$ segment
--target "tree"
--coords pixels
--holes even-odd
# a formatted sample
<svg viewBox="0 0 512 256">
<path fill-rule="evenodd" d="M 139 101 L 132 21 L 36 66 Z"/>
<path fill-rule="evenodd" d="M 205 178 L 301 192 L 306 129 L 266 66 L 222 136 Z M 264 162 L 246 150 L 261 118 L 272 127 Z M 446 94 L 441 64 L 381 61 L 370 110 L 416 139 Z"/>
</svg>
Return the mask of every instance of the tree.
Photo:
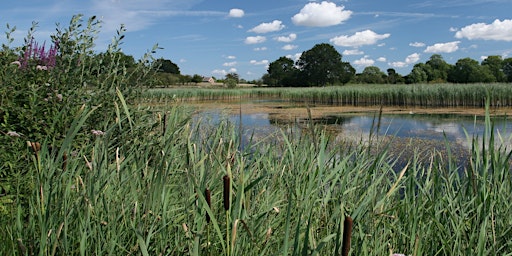
<svg viewBox="0 0 512 256">
<path fill-rule="evenodd" d="M 296 64 L 300 72 L 301 77 L 306 85 L 323 86 L 329 83 L 334 83 L 339 81 L 344 71 L 343 68 L 342 58 L 341 54 L 337 52 L 335 48 L 329 44 L 324 43 L 315 45 L 311 50 L 303 52 Z"/>
<path fill-rule="evenodd" d="M 507 82 L 512 82 L 512 58 L 506 58 L 508 59 L 504 59 L 502 65 L 502 69 L 505 76 Z"/>
<path fill-rule="evenodd" d="M 202 76 L 198 74 L 194 74 L 192 77 L 192 80 L 191 81 L 197 85 L 198 83 L 202 82 L 203 78 Z"/>
<path fill-rule="evenodd" d="M 459 83 L 466 83 L 489 82 L 495 82 L 496 80 L 488 66 L 480 66 L 478 61 L 474 60 L 470 58 L 465 58 L 463 59 L 459 59 L 455 65 L 449 73 L 448 78 L 448 82 Z"/>
<path fill-rule="evenodd" d="M 488 67 L 491 72 L 496 79 L 496 82 L 505 82 L 507 81 L 507 77 L 504 72 L 503 69 L 503 64 L 504 62 L 501 56 L 488 56 L 487 58 L 482 61 L 481 65 L 484 66 Z"/>
<path fill-rule="evenodd" d="M 396 73 L 395 69 L 391 68 L 390 68 L 388 69 L 387 70 L 387 82 L 391 84 L 403 83 L 403 79 L 401 75 L 397 73 Z"/>
<path fill-rule="evenodd" d="M 430 58 L 425 64 L 427 66 L 425 70 L 427 74 L 427 81 L 430 82 L 445 82 L 447 81 L 448 73 L 451 69 L 451 65 L 446 62 L 441 55 L 437 54 L 433 54 Z"/>
<path fill-rule="evenodd" d="M 381 71 L 378 67 L 374 66 L 367 66 L 369 67 L 365 67 L 365 68 L 359 77 L 360 81 L 360 82 L 370 84 L 380 84 L 384 83 L 384 77 L 386 77 L 386 74 Z"/>
<path fill-rule="evenodd" d="M 230 88 L 235 88 L 239 81 L 239 75 L 236 73 L 227 73 L 225 77 L 224 84 Z"/>
<path fill-rule="evenodd" d="M 156 60 L 155 59 L 154 66 L 158 72 L 161 72 L 175 74 L 180 74 L 180 71 L 178 66 L 170 60 L 161 58 L 160 58 Z"/>
<path fill-rule="evenodd" d="M 418 83 L 427 82 L 428 75 L 427 74 L 427 68 L 426 64 L 422 63 L 418 63 L 417 65 L 416 63 L 408 76 L 407 83 Z"/>
<path fill-rule="evenodd" d="M 293 86 L 295 81 L 295 77 L 297 73 L 297 69 L 294 65 L 294 61 L 292 59 L 285 57 L 281 57 L 275 61 L 270 63 L 268 70 L 267 68 L 268 76 L 268 85 L 273 86 Z"/>
<path fill-rule="evenodd" d="M 354 77 L 356 73 L 356 71 L 354 67 L 348 62 L 342 62 L 340 75 L 339 80 L 342 84 L 345 84 L 351 81 Z"/>
</svg>

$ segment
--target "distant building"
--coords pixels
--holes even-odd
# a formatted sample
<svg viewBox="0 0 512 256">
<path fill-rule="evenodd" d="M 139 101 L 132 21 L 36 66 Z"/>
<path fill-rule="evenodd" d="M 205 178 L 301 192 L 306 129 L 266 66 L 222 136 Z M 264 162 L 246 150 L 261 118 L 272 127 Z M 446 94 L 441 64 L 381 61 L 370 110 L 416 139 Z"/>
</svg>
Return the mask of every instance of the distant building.
<svg viewBox="0 0 512 256">
<path fill-rule="evenodd" d="M 213 84 L 215 83 L 215 79 L 212 77 L 203 77 L 202 82 Z"/>
</svg>

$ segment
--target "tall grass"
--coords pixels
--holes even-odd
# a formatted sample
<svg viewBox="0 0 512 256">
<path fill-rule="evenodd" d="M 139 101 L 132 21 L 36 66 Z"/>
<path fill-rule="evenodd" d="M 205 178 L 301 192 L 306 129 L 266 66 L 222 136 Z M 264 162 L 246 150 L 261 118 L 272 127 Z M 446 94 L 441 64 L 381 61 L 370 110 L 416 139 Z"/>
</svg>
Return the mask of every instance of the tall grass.
<svg viewBox="0 0 512 256">
<path fill-rule="evenodd" d="M 79 149 L 72 144 L 93 109 L 85 109 L 75 120 L 60 149 L 51 151 L 48 144 L 43 144 L 37 153 L 32 153 L 34 188 L 27 206 L 16 205 L 18 215 L 1 227 L 0 253 L 12 255 L 32 254 L 57 255 L 87 254 L 106 255 L 131 254 L 154 255 L 232 255 L 305 254 L 330 255 L 341 251 L 345 218 L 353 219 L 350 254 L 355 255 L 386 255 L 391 252 L 412 255 L 511 255 L 512 210 L 510 206 L 512 183 L 510 168 L 510 153 L 490 145 L 496 144 L 489 119 L 487 138 L 474 138 L 470 164 L 466 167 L 445 164 L 451 157 L 432 154 L 428 166 L 413 159 L 400 173 L 393 170 L 394 157 L 385 148 L 376 154 L 361 146 L 350 148 L 342 144 L 334 144 L 324 132 L 316 131 L 316 140 L 306 133 L 298 139 L 282 134 L 282 142 L 256 143 L 241 149 L 236 127 L 228 122 L 221 122 L 215 130 L 206 130 L 190 126 L 188 115 L 179 105 L 164 111 L 135 110 L 120 101 L 121 109 L 127 109 L 118 121 L 107 125 L 104 133 Z M 224 176 L 229 178 L 227 201 Z"/>
<path fill-rule="evenodd" d="M 351 85 L 316 88 L 246 88 L 234 90 L 228 90 L 216 88 L 186 88 L 164 89 L 152 89 L 142 94 L 146 100 L 152 102 L 161 102 L 173 97 L 185 100 L 189 99 L 200 100 L 230 100 L 242 98 L 271 98 L 320 104 L 367 106 L 383 105 L 388 106 L 421 107 L 485 107 L 486 98 L 488 91 L 491 101 L 491 107 L 512 106 L 512 87 L 508 84 L 412 84 L 410 85 Z"/>
</svg>

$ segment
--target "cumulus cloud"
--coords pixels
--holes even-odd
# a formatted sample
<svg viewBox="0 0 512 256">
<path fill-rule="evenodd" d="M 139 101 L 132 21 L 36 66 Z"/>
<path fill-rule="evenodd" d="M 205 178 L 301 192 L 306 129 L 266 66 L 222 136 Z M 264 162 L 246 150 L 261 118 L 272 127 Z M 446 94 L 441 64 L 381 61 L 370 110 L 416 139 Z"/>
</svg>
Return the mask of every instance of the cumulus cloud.
<svg viewBox="0 0 512 256">
<path fill-rule="evenodd" d="M 251 59 L 250 64 L 255 65 L 266 65 L 270 62 L 267 60 L 262 60 L 260 61 L 252 60 Z"/>
<path fill-rule="evenodd" d="M 262 36 L 250 36 L 245 39 L 245 44 L 255 44 L 262 43 L 266 41 L 266 37 Z"/>
<path fill-rule="evenodd" d="M 235 8 L 229 11 L 229 17 L 238 18 L 240 18 L 244 16 L 245 14 L 244 10 Z"/>
<path fill-rule="evenodd" d="M 349 50 L 344 50 L 342 54 L 345 55 L 360 55 L 364 54 L 364 52 L 357 49 L 353 49 Z"/>
<path fill-rule="evenodd" d="M 376 59 L 378 60 L 377 61 L 381 62 L 385 62 L 388 60 L 384 57 L 380 57 Z"/>
<path fill-rule="evenodd" d="M 354 64 L 358 66 L 362 66 L 365 67 L 374 65 L 375 61 L 373 59 L 369 59 L 368 56 L 364 56 L 364 57 L 358 60 L 356 60 L 355 59 Z"/>
<path fill-rule="evenodd" d="M 452 41 L 454 42 L 442 43 L 437 43 L 433 45 L 427 47 L 424 52 L 427 53 L 450 53 L 458 50 L 458 44 L 461 42 L 459 41 Z"/>
<path fill-rule="evenodd" d="M 392 62 L 388 64 L 391 66 L 397 68 L 402 68 L 407 66 L 407 63 L 399 61 L 395 62 Z"/>
<path fill-rule="evenodd" d="M 508 41 L 512 41 L 512 20 L 508 19 L 501 21 L 497 19 L 491 24 L 480 23 L 476 23 L 465 27 L 456 32 L 455 37 L 460 39 L 462 38 L 466 38 L 470 40 L 479 39 L 487 40 Z"/>
<path fill-rule="evenodd" d="M 267 49 L 267 47 L 258 47 L 254 48 L 254 51 L 266 51 Z"/>
<path fill-rule="evenodd" d="M 249 32 L 260 33 L 265 33 L 278 31 L 282 30 L 285 26 L 282 23 L 282 21 L 276 20 L 273 21 L 269 23 L 262 23 L 259 25 L 249 30 Z"/>
<path fill-rule="evenodd" d="M 405 60 L 406 63 L 408 64 L 412 64 L 418 62 L 420 58 L 420 54 L 416 53 L 414 53 L 412 54 L 407 56 Z"/>
<path fill-rule="evenodd" d="M 297 37 L 297 35 L 293 33 L 292 33 L 287 36 L 280 36 L 275 39 L 279 42 L 284 42 L 288 43 L 294 41 Z"/>
<path fill-rule="evenodd" d="M 228 59 L 236 59 L 236 56 L 231 55 L 229 56 L 225 57 Z"/>
<path fill-rule="evenodd" d="M 415 43 L 410 43 L 409 46 L 416 47 L 425 47 L 425 43 L 421 42 L 413 42 Z"/>
<path fill-rule="evenodd" d="M 365 45 L 369 45 L 376 44 L 378 41 L 389 37 L 390 35 L 389 33 L 380 35 L 370 30 L 364 30 L 366 31 L 357 32 L 351 36 L 344 35 L 332 38 L 330 42 L 338 46 L 351 47 L 357 47 Z"/>
<path fill-rule="evenodd" d="M 345 10 L 345 6 L 338 6 L 334 3 L 325 1 L 321 2 L 322 3 L 311 2 L 305 5 L 298 14 L 295 14 L 292 18 L 292 22 L 296 25 L 302 26 L 317 27 L 325 27 L 330 26 L 337 25 L 349 19 L 353 11 Z"/>
<path fill-rule="evenodd" d="M 297 48 L 298 46 L 296 45 L 288 44 L 284 46 L 281 48 L 284 50 L 293 50 Z"/>
<path fill-rule="evenodd" d="M 231 62 L 227 62 L 223 64 L 223 66 L 230 67 L 234 66 L 238 63 L 235 61 Z"/>
</svg>

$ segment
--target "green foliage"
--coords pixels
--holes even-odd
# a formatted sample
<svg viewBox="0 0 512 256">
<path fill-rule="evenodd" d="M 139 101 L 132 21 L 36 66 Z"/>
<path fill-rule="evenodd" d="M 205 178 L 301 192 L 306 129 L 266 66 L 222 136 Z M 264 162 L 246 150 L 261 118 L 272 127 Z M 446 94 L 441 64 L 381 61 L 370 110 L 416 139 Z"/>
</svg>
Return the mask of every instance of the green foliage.
<svg viewBox="0 0 512 256">
<path fill-rule="evenodd" d="M 93 50 L 100 23 L 94 16 L 85 21 L 80 14 L 72 18 L 67 28 L 58 27 L 52 38 L 52 44 L 49 51 L 37 44 L 34 33 L 38 23 L 34 23 L 28 33 L 23 46 L 14 48 L 9 45 L 3 45 L 0 60 L 0 133 L 0 188 L 9 187 L 7 198 L 17 193 L 14 202 L 26 205 L 26 194 L 33 189 L 31 151 L 26 142 L 48 145 L 49 154 L 57 152 L 66 138 L 75 119 L 87 108 L 97 108 L 102 109 L 91 114 L 80 128 L 81 134 L 89 134 L 91 130 L 102 130 L 105 124 L 123 116 L 119 111 L 119 104 L 115 100 L 120 89 L 123 93 L 123 97 L 129 102 L 136 96 L 149 70 L 147 63 L 151 62 L 151 57 L 148 53 L 139 64 L 135 64 L 133 59 L 121 53 L 119 46 L 123 37 L 124 27 L 120 29 L 105 53 L 97 54 Z M 89 142 L 90 136 L 81 136 L 73 141 L 73 147 L 79 148 Z M 12 42 L 11 34 L 15 31 L 13 27 L 7 34 L 8 42 Z M 2 199 L 0 207 L 5 214 L 6 202 Z M 10 214 L 14 213 L 16 208 L 8 208 Z"/>
<path fill-rule="evenodd" d="M 154 64 L 155 69 L 159 72 L 174 74 L 180 75 L 180 70 L 178 66 L 170 60 L 161 58 L 155 60 L 153 66 Z"/>
<path fill-rule="evenodd" d="M 316 45 L 311 49 L 302 53 L 301 57 L 296 63 L 296 65 L 300 71 L 300 76 L 303 80 L 301 81 L 302 85 L 315 86 L 324 86 L 327 84 L 333 84 L 338 82 L 347 80 L 346 76 L 350 77 L 352 73 L 352 69 L 348 68 L 347 63 L 343 64 L 341 54 L 330 44 L 323 43 Z"/>
<path fill-rule="evenodd" d="M 281 57 L 275 61 L 270 63 L 268 69 L 268 77 L 266 77 L 266 84 L 270 86 L 291 86 L 299 84 L 297 77 L 298 75 L 298 71 L 292 59 L 285 57 Z"/>
</svg>

